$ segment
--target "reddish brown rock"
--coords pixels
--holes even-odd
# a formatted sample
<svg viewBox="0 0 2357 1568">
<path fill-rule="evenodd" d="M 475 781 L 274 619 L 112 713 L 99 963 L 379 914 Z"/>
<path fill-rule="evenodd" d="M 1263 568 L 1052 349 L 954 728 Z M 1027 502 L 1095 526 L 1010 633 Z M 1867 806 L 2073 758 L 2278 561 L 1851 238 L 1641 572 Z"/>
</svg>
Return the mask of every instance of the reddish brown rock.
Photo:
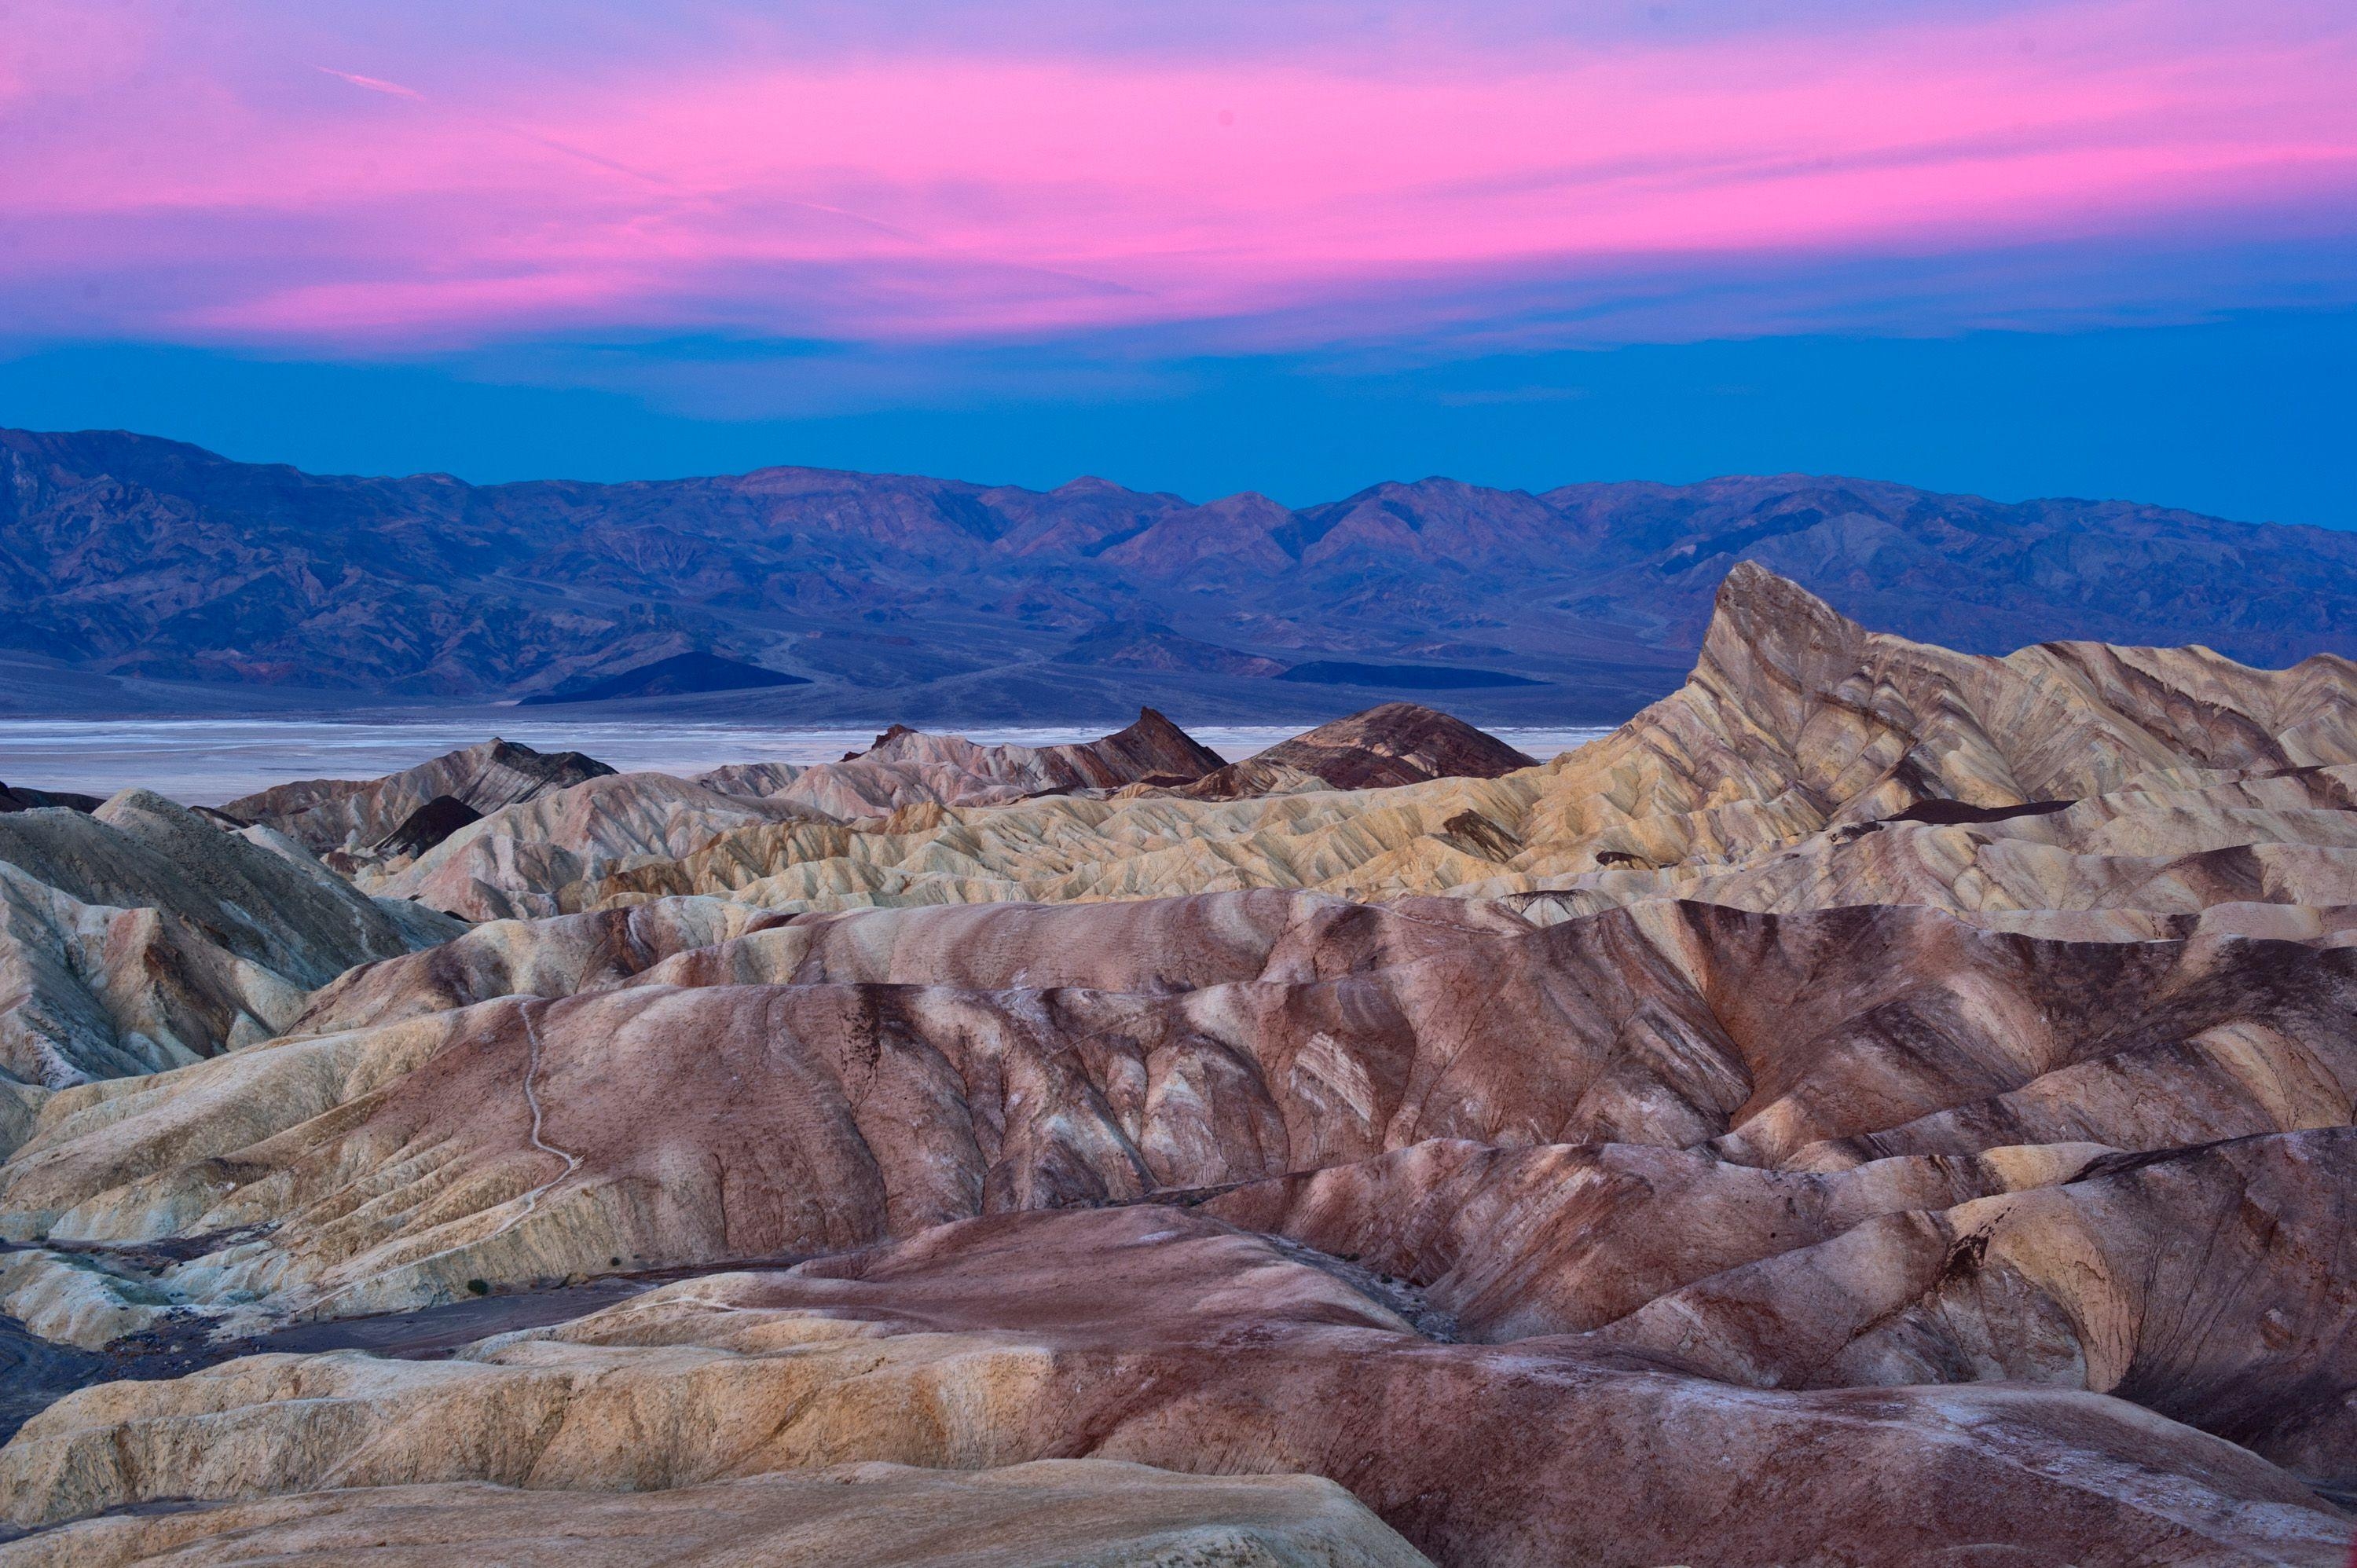
<svg viewBox="0 0 2357 1568">
<path fill-rule="evenodd" d="M 1492 778 L 1536 764 L 1536 760 L 1448 714 L 1410 703 L 1394 702 L 1330 722 L 1206 776 L 1179 792 L 1197 799 L 1223 800 L 1266 792 L 1284 769 L 1307 774 L 1341 790 L 1378 789 L 1445 778 Z"/>
<path fill-rule="evenodd" d="M 976 806 L 1006 803 L 1036 796 L 1115 789 L 1142 783 L 1183 784 L 1223 766 L 1222 759 L 1150 707 L 1131 725 L 1094 741 L 1038 747 L 977 744 L 959 736 L 931 735 L 898 725 L 879 735 L 872 746 L 835 763 L 805 767 L 782 763 L 736 765 L 702 776 L 698 782 L 723 793 L 796 802 L 839 818 L 881 817 L 911 806 Z"/>
<path fill-rule="evenodd" d="M 2247 941 L 2072 945 L 1987 932 L 1930 910 L 1889 908 L 1772 918 L 1706 906 L 1651 907 L 1535 929 L 1499 906 L 1442 899 L 1378 907 L 1265 892 L 1096 908 L 984 907 L 802 917 L 657 959 L 663 945 L 717 932 L 707 904 L 475 933 L 450 950 L 364 972 L 323 1002 L 311 1027 L 371 1026 L 276 1043 L 156 1080 L 135 1103 L 59 1097 L 0 1176 L 0 1214 L 23 1238 L 102 1243 L 236 1233 L 151 1278 L 162 1308 L 229 1316 L 358 1311 L 449 1299 L 472 1277 L 499 1282 L 841 1249 L 979 1212 L 1106 1202 L 1348 1165 L 1435 1138 L 1501 1145 L 1638 1143 L 1738 1165 L 1832 1173 L 1875 1160 L 1882 1174 L 1831 1186 L 1871 1195 L 1896 1179 L 1889 1154 L 1971 1155 L 2028 1143 L 2142 1150 L 2348 1122 L 2357 1062 L 2344 1021 L 2357 1000 L 2357 950 Z M 1908 1197 L 1844 1199 L 1841 1214 L 1951 1206 L 2016 1183 L 2035 1160 L 1989 1155 L 1899 1183 Z M 466 1001 L 492 986 L 589 987 L 559 999 Z M 455 1004 L 422 1015 L 401 1004 L 409 993 Z M 1730 1170 L 1704 1189 L 1761 1182 Z"/>
<path fill-rule="evenodd" d="M 2255 1455 L 2122 1402 L 2081 1392 L 2007 1387 L 1770 1391 L 1708 1381 L 1575 1340 L 1469 1347 L 1431 1341 L 1346 1277 L 1194 1215 L 1147 1207 L 1090 1214 L 996 1216 L 793 1272 L 732 1274 L 672 1286 L 565 1326 L 503 1337 L 440 1363 L 382 1361 L 359 1353 L 248 1359 L 173 1381 L 113 1384 L 77 1394 L 37 1415 L 0 1455 L 0 1509 L 30 1523 L 174 1492 L 204 1498 L 458 1480 L 602 1492 L 669 1488 L 861 1460 L 1003 1466 L 1051 1456 L 1110 1459 L 1217 1473 L 1329 1476 L 1437 1563 L 1504 1568 L 1601 1563 L 1921 1563 L 1954 1555 L 2045 1565 L 2339 1563 L 2352 1521 Z"/>
</svg>

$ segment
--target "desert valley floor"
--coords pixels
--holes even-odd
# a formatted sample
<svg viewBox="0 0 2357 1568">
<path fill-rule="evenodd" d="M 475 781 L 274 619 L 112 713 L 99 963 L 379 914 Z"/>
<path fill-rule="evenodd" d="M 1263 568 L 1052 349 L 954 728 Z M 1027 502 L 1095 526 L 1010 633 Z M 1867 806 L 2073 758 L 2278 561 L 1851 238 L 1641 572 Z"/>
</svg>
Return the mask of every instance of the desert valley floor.
<svg viewBox="0 0 2357 1568">
<path fill-rule="evenodd" d="M 137 789 L 101 800 L 0 786 L 0 1564 L 653 1563 L 1280 1565 L 2342 1564 L 2357 1513 L 2357 665 L 2327 654 L 2271 672 L 2207 651 L 2051 642 L 1994 659 L 1874 634 L 1749 564 L 1729 573 L 1687 682 L 1600 740 L 1542 759 L 1433 711 L 1394 703 L 1230 763 L 1158 714 L 1083 746 L 997 746 L 896 728 L 840 763 L 748 762 L 683 779 L 495 741 L 382 779 L 292 782 L 201 810 Z"/>
</svg>

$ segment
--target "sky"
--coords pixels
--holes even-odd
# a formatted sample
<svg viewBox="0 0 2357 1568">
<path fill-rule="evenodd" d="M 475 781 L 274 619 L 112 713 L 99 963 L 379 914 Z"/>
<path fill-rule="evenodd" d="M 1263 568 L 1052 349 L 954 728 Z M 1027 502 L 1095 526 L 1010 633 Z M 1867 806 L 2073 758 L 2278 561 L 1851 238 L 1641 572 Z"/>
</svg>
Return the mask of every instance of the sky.
<svg viewBox="0 0 2357 1568">
<path fill-rule="evenodd" d="M 1202 499 L 1249 488 L 1295 505 L 1434 472 L 1503 486 L 1789 470 L 1843 471 L 1986 494 L 2125 496 L 2249 518 L 2357 527 L 2357 484 L 2343 453 L 2357 395 L 2357 6 L 2328 0 L 1682 0 L 1544 5 L 1324 0 L 775 4 L 411 0 L 0 0 L 0 424 L 132 428 L 325 471 L 641 478 L 798 462 L 1052 486 L 1083 472 Z"/>
</svg>

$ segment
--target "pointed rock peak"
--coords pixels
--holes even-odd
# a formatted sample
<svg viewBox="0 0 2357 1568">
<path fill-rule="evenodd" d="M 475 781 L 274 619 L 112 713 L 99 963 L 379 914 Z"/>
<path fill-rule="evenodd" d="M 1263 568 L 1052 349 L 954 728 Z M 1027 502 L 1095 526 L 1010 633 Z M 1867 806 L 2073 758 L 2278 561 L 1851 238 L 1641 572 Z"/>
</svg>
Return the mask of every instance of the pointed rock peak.
<svg viewBox="0 0 2357 1568">
<path fill-rule="evenodd" d="M 855 752 L 846 755 L 845 761 L 862 756 L 874 756 L 881 754 L 905 738 L 920 736 L 921 732 L 902 724 L 894 723 L 877 736 L 865 753 Z"/>
<path fill-rule="evenodd" d="M 1141 706 L 1138 720 L 1105 740 L 1126 755 L 1152 762 L 1151 775 L 1195 778 L 1225 765 L 1223 757 L 1201 745 L 1162 713 L 1149 706 Z"/>
<path fill-rule="evenodd" d="M 1819 654 L 1854 647 L 1867 635 L 1864 629 L 1801 585 L 1751 561 L 1737 562 L 1722 582 L 1716 596 L 1713 617 L 1704 641 L 1703 664 L 1749 664 L 1763 656 L 1781 665 L 1804 652 Z"/>
<path fill-rule="evenodd" d="M 1813 607 L 1816 614 L 1835 615 L 1824 601 L 1798 584 L 1753 561 L 1738 560 L 1727 572 L 1717 591 L 1716 604 L 1719 613 L 1738 612 L 1754 604 L 1784 600 L 1797 606 Z"/>
</svg>

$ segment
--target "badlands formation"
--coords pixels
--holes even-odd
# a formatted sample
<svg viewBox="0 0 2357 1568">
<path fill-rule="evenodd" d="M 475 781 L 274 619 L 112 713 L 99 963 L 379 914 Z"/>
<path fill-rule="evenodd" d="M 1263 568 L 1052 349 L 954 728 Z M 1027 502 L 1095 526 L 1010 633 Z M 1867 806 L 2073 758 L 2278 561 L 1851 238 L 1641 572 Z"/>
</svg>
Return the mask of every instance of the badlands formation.
<svg viewBox="0 0 2357 1568">
<path fill-rule="evenodd" d="M 2056 643 L 1986 659 L 1869 633 L 1749 565 L 1729 574 L 1693 678 L 1609 736 L 1540 766 L 1425 710 L 1376 710 L 1231 766 L 1156 715 L 1091 746 L 1025 751 L 901 732 L 824 768 L 581 777 L 512 756 L 513 799 L 463 794 L 484 757 L 395 787 L 296 786 L 260 827 L 200 818 L 145 795 L 0 815 L 9 923 L 12 1154 L 0 1167 L 0 1305 L 33 1351 L 95 1365 L 0 1447 L 1 1563 L 417 1561 L 1368 1564 L 2340 1564 L 2357 1517 L 2357 668 L 2330 656 L 2269 673 L 2206 652 Z M 442 797 L 473 811 L 431 843 L 380 845 Z M 405 1326 L 498 1312 L 461 1343 L 402 1338 Z M 109 947 L 107 923 L 145 923 L 150 948 Z"/>
</svg>

